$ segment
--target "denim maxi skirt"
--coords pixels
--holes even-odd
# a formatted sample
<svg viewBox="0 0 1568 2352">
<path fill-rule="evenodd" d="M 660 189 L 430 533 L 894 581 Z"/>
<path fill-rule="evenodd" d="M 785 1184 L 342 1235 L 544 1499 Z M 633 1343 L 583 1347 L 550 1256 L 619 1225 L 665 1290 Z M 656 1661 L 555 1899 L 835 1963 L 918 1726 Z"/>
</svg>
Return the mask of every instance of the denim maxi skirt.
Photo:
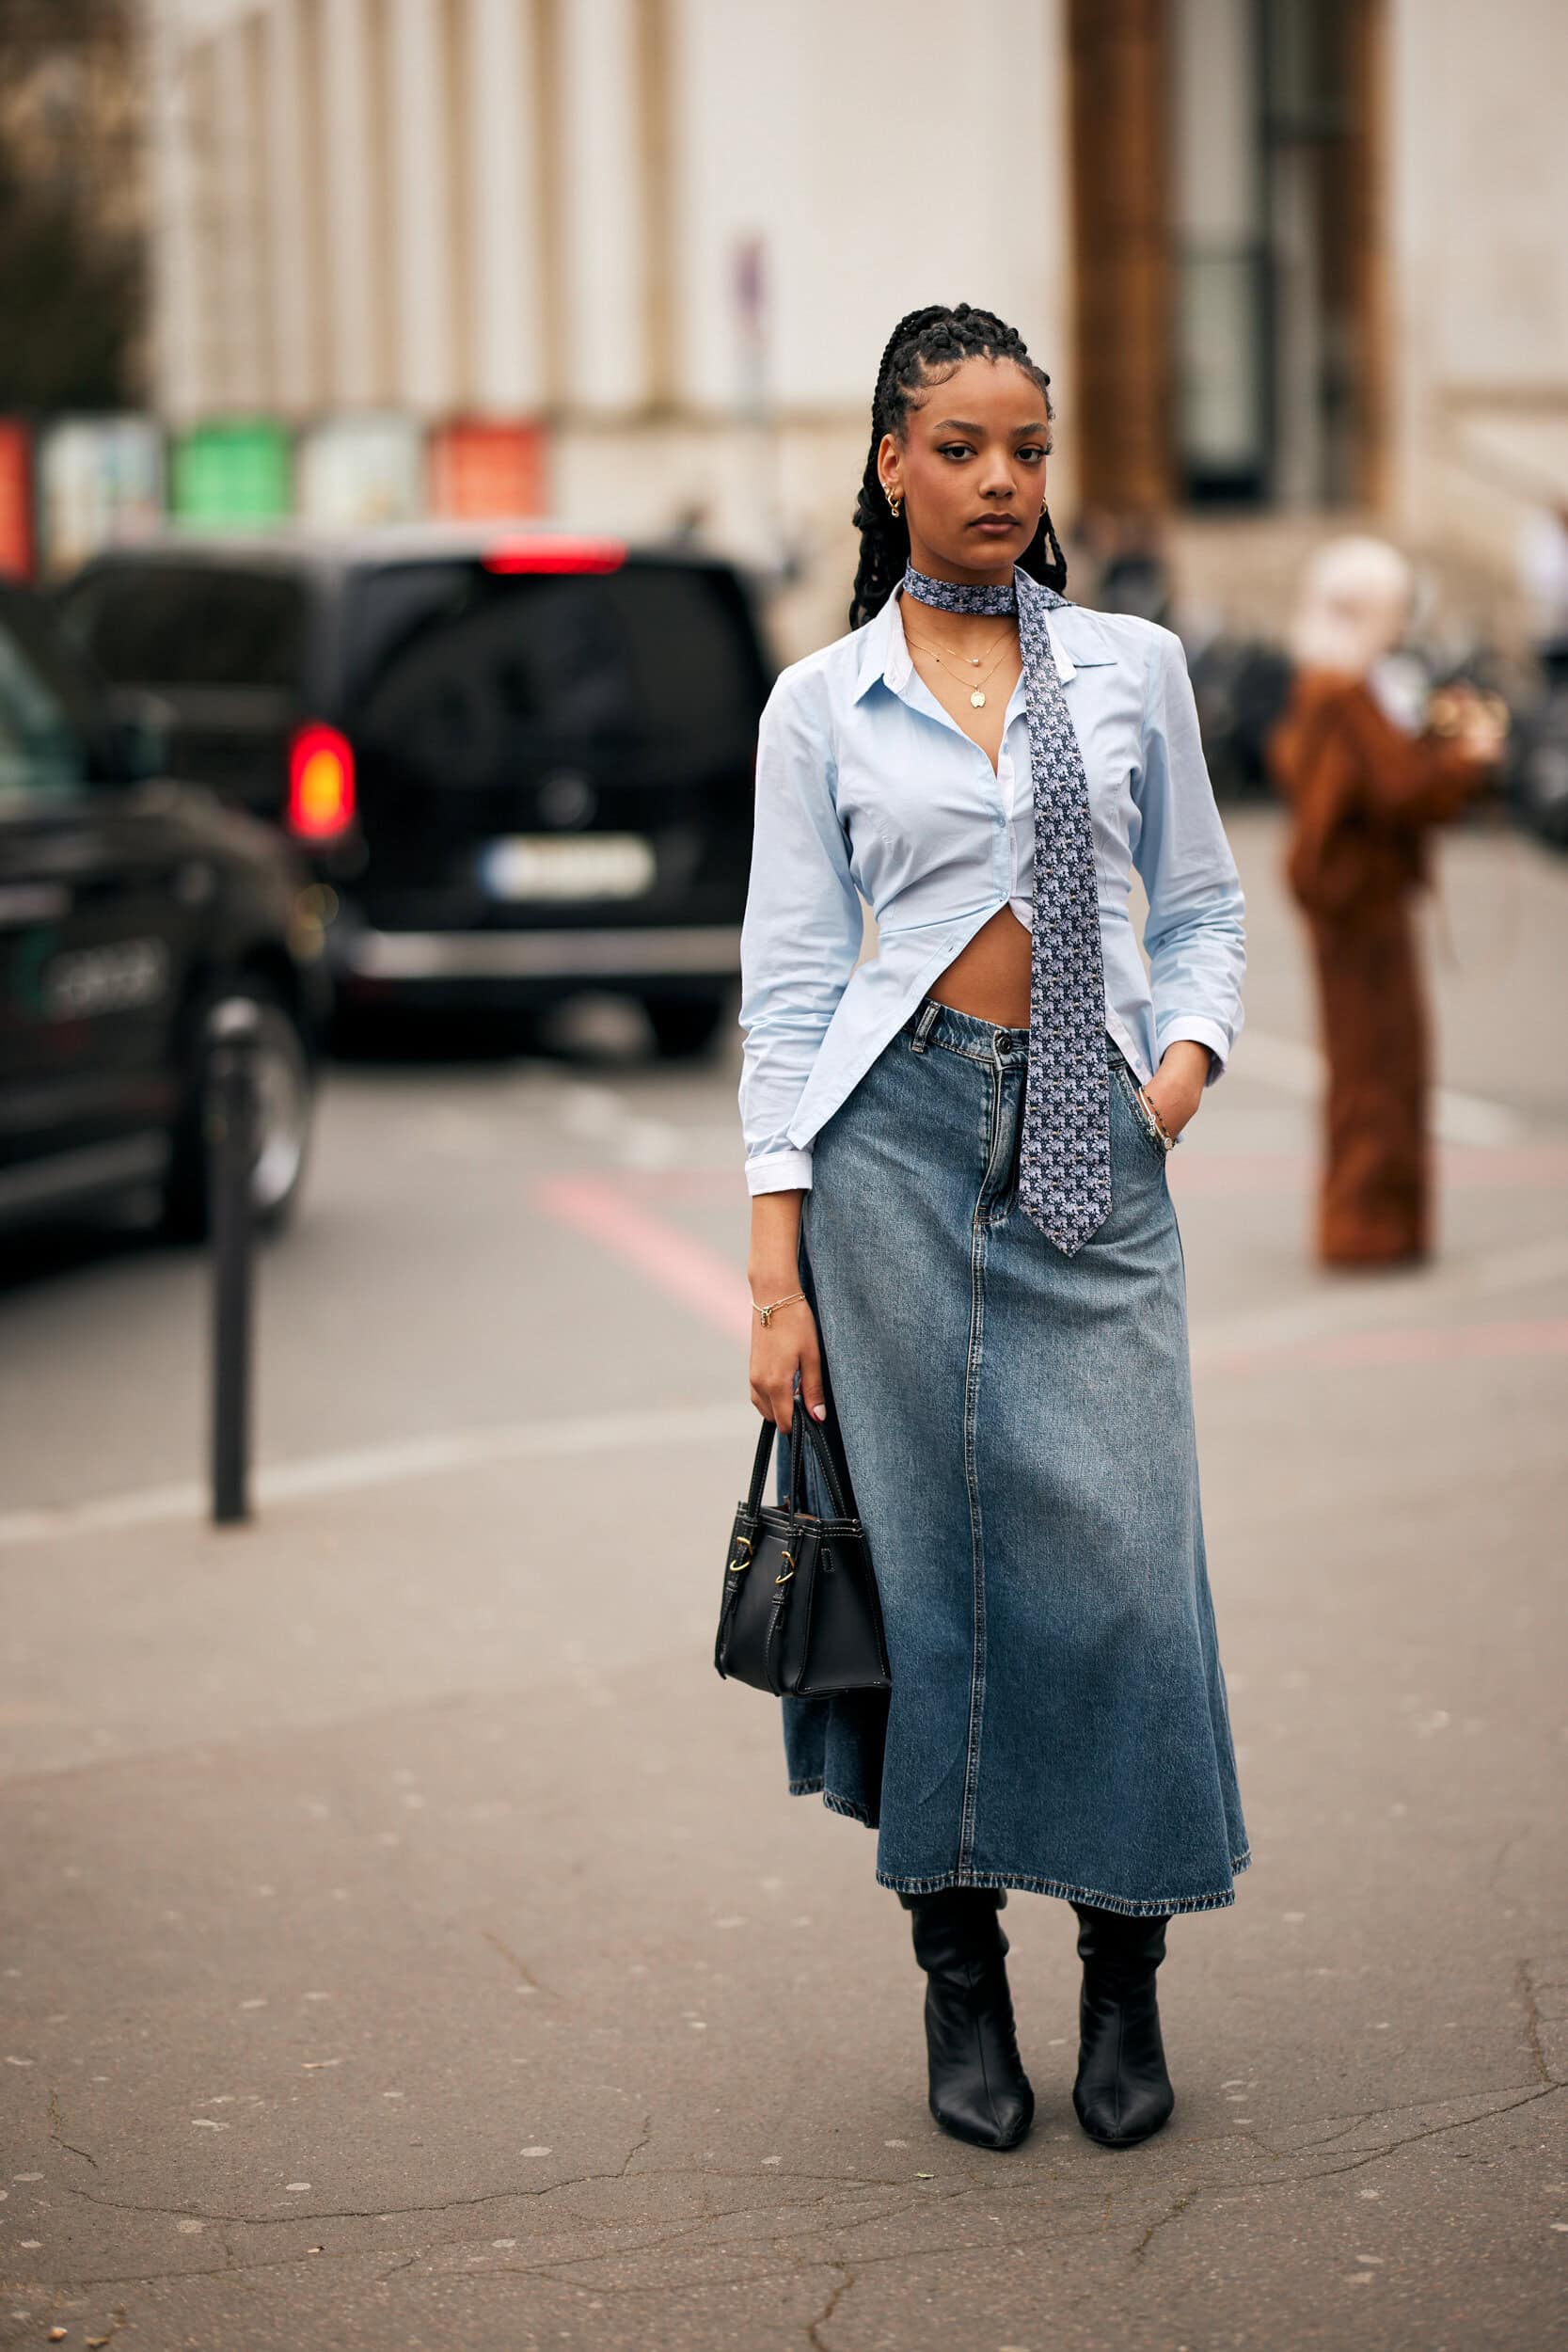
<svg viewBox="0 0 1568 2352">
<path fill-rule="evenodd" d="M 817 1317 L 832 1415 L 879 1581 L 892 1670 L 892 1692 L 782 1702 L 789 1788 L 878 1830 L 877 1881 L 911 1893 L 963 1884 L 1034 1890 L 1126 1914 L 1170 1914 L 1229 1905 L 1248 1851 L 1202 1534 L 1186 1321 L 1184 1260 L 1161 1146 L 1137 1102 L 1135 1075 L 1108 1034 L 1113 1204 L 1105 1222 L 1074 1256 L 1063 1255 L 1024 1214 L 1016 1196 L 1028 1036 L 926 999 L 817 1135 L 801 1222 L 800 1277 Z"/>
</svg>

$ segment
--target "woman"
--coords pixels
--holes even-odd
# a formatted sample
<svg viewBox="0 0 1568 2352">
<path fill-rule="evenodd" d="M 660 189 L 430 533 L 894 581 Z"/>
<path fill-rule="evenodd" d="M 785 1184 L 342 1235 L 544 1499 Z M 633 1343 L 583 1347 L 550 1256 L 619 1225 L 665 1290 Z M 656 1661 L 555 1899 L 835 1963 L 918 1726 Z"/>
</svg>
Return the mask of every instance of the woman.
<svg viewBox="0 0 1568 2352">
<path fill-rule="evenodd" d="M 795 1401 L 834 1422 L 879 1577 L 892 1670 L 892 1697 L 784 1702 L 790 1786 L 879 1830 L 877 1874 L 911 1913 L 915 1958 L 926 1972 L 930 2108 L 941 2125 L 978 2146 L 1013 2147 L 1029 2128 L 1034 2097 L 1017 2049 L 998 1911 L 1009 1887 L 1069 1899 L 1085 1970 L 1075 2111 L 1092 2137 L 1123 2148 L 1157 2130 L 1173 2109 L 1154 1990 L 1169 1915 L 1233 1903 L 1232 1874 L 1249 1861 L 1204 1556 L 1191 1404 L 1181 1250 L 1163 1163 L 1228 1055 L 1241 1020 L 1242 896 L 1208 781 L 1180 641 L 1148 620 L 1089 613 L 1058 594 L 1066 570 L 1045 505 L 1050 380 L 1000 319 L 964 306 L 916 310 L 895 328 L 876 381 L 850 633 L 782 672 L 761 722 L 753 863 L 742 940 L 743 1113 L 752 1208 L 752 1402 L 787 1431 Z M 1126 909 L 1132 866 L 1148 888 L 1152 998 Z M 863 894 L 879 918 L 879 955 L 861 963 Z"/>
<path fill-rule="evenodd" d="M 1428 715 L 1435 731 L 1422 731 L 1418 699 L 1395 655 L 1412 616 L 1412 569 L 1397 548 L 1373 537 L 1347 536 L 1318 549 L 1305 575 L 1290 646 L 1296 667 L 1287 711 L 1267 739 L 1269 771 L 1295 815 L 1286 855 L 1287 882 L 1307 918 L 1328 1073 L 1324 1162 L 1316 1216 L 1318 1256 L 1326 1264 L 1363 1269 L 1418 1263 L 1431 1253 L 1431 1177 L 1426 1128 L 1428 1028 L 1411 916 L 1413 895 L 1426 878 L 1429 829 L 1456 815 L 1488 778 L 1503 743 L 1502 706 L 1467 689 L 1449 689 Z"/>
</svg>

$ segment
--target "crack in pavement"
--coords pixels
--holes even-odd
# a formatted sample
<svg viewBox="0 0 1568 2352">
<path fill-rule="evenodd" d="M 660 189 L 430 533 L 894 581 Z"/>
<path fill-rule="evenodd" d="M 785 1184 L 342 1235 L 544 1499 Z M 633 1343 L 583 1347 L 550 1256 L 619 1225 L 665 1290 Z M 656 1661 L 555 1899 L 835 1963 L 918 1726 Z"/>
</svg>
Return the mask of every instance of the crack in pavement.
<svg viewBox="0 0 1568 2352">
<path fill-rule="evenodd" d="M 1183 2216 L 1200 2196 L 1237 2193 L 1283 2186 L 1298 2186 L 1307 2182 L 1332 2179 L 1382 2161 L 1402 2150 L 1428 2138 L 1476 2126 L 1552 2095 L 1567 2086 L 1553 2082 L 1496 2108 L 1402 2136 L 1346 2161 L 1274 2176 L 1240 2177 L 1196 2185 L 1176 2199 L 1166 2212 L 1156 2219 L 1132 2252 L 1132 2261 L 1144 2260 L 1148 2245 L 1157 2232 Z M 1271 2149 L 1269 2153 L 1281 2162 L 1290 2162 L 1289 2153 Z"/>
<path fill-rule="evenodd" d="M 620 2183 L 626 2179 L 658 2181 L 689 2178 L 744 2182 L 755 2185 L 757 2169 L 679 2165 L 653 2168 L 629 2176 L 625 2167 L 647 2141 L 650 2132 L 636 2144 L 616 2170 L 570 2176 L 537 2186 L 508 2186 L 469 2196 L 402 2207 L 321 2209 L 298 2208 L 270 2216 L 217 2212 L 188 2204 L 169 2206 L 100 2196 L 66 2183 L 66 2193 L 102 2208 L 177 2219 L 190 2217 L 231 2226 L 263 2228 L 335 2220 L 389 2220 L 427 2214 L 444 2214 L 507 2201 L 541 2201 L 572 2187 Z M 827 2174 L 777 2170 L 770 2177 L 819 2185 L 822 2199 L 842 2188 L 902 2187 L 908 2177 Z"/>
<path fill-rule="evenodd" d="M 685 2219 L 635 2245 L 562 2253 L 533 2263 L 498 2265 L 464 2275 L 476 2278 L 535 2277 L 584 2292 L 627 2295 L 716 2284 L 703 2277 L 647 2289 L 572 2277 L 571 2271 L 658 2253 L 701 2233 L 757 2214 L 773 2213 L 772 2258 L 744 2275 L 750 2280 L 777 2269 L 790 2274 L 823 2266 L 846 2271 L 838 2294 L 808 2327 L 808 2340 L 820 2346 L 820 2330 L 855 2272 L 816 2253 L 791 2254 L 788 2230 L 771 2201 L 725 2207 Z M 1300 2167 L 1272 2176 L 1237 2173 L 1188 2185 L 1150 2222 L 1129 2252 L 1130 2262 L 1142 2265 L 1156 2235 L 1182 2217 L 1203 2196 L 1230 2195 L 1337 2178 L 1381 2162 L 1420 2141 L 1465 2131 L 1556 2095 L 1568 2085 L 1551 2079 L 1497 2106 L 1403 2134 L 1337 2163 Z M 757 2185 L 755 2171 L 678 2165 L 630 2175 L 626 2167 L 650 2136 L 651 2123 L 617 2171 L 578 2175 L 534 2189 L 504 2189 L 437 2203 L 400 2208 L 349 2209 L 263 2217 L 204 2215 L 199 2217 L 239 2226 L 271 2227 L 277 2221 L 306 2226 L 325 2220 L 393 2220 L 415 2215 L 457 2213 L 515 2198 L 537 2202 L 565 2188 L 638 2181 L 712 2180 Z M 67 2292 L 130 2283 L 160 2283 L 322 2263 L 373 2260 L 375 2250 L 348 2249 L 241 2260 L 231 2257 L 226 2265 L 135 2273 L 123 2271 L 56 2280 L 54 2292 Z M 816 2185 L 816 2195 L 798 2201 L 809 2212 L 854 2191 L 908 2188 L 908 2179 L 792 2173 L 772 2178 Z M 944 2210 L 982 2196 L 990 2202 L 1017 2201 L 1018 2189 L 999 2190 L 995 2184 L 979 2180 L 931 2185 Z M 837 2226 L 843 2233 L 897 2220 L 928 2202 L 931 2190 L 893 2206 L 847 2217 Z M 1041 2198 L 1037 2191 L 1061 2177 L 1053 2172 L 1036 2177 L 1030 2206 L 1060 2216 L 1065 2204 L 1076 2207 L 1103 2202 L 1099 2186 L 1086 2194 Z M 194 2217 L 189 2207 L 153 2206 L 102 2198 L 68 2185 L 67 2193 L 96 2206 L 176 2218 Z M 942 2244 L 927 2240 L 920 2249 L 920 2259 L 974 2252 L 972 2243 Z M 857 2256 L 860 2270 L 913 2259 L 906 2248 L 895 2252 Z M 593 2231 L 638 2229 L 638 2223 L 580 2216 L 573 2225 Z M 1000 2253 L 1038 2249 L 1037 2233 L 993 2245 L 988 2251 Z M 429 2255 L 433 2249 L 420 2248 L 381 2275 L 382 2284 Z M 1370 2110 L 1342 2128 L 1349 2129 L 1399 2108 Z M 1291 2166 L 1291 2152 L 1267 2148 L 1275 2161 Z M 467 2242 L 461 2233 L 439 2244 L 458 2248 Z"/>
<path fill-rule="evenodd" d="M 568 2176 L 536 2186 L 505 2186 L 474 2195 L 400 2207 L 300 2209 L 274 2215 L 219 2212 L 187 2204 L 169 2206 L 96 2195 L 83 2187 L 66 2183 L 67 2194 L 106 2209 L 173 2218 L 197 2218 L 229 2226 L 264 2228 L 336 2220 L 390 2220 L 421 2215 L 451 2213 L 513 2200 L 539 2202 L 573 2187 L 620 2183 L 628 2178 L 652 2182 L 686 2178 L 756 2183 L 755 2168 L 678 2165 L 651 2168 L 631 2175 L 629 2166 L 652 2137 L 652 2113 L 646 2113 L 641 2134 L 617 2169 Z M 1449 2094 L 1446 2100 L 1503 2098 L 1504 2104 L 1395 2139 L 1359 2161 L 1368 2161 L 1418 2138 L 1463 2128 L 1568 2087 L 1549 2074 L 1542 2084 L 1511 2100 L 1504 2095 L 1518 2086 Z M 822 2198 L 841 2189 L 901 2188 L 908 2177 L 787 2170 L 774 2169 L 772 2179 L 817 2185 Z M 1249 2133 L 1247 2139 L 1277 2162 L 1289 2163 L 1296 2153 L 1327 2145 L 1377 2116 L 1403 2113 L 1416 2102 L 1402 2102 L 1391 2106 L 1359 2111 L 1322 2139 L 1301 2142 L 1299 2150 L 1280 2149 Z M 971 2193 L 973 2184 L 942 2189 L 943 2197 Z M 1215 2147 L 1235 2145 L 1234 2136 L 1210 2143 Z M 88 2151 L 71 2150 L 97 2168 Z"/>
<path fill-rule="evenodd" d="M 469 2196 L 402 2207 L 313 2209 L 297 2207 L 277 2215 L 219 2213 L 191 2205 L 167 2206 L 96 2196 L 82 2188 L 68 2187 L 67 2191 L 84 2201 L 107 2209 L 173 2218 L 196 2218 L 221 2224 L 257 2229 L 340 2220 L 391 2220 L 421 2215 L 443 2214 L 510 2201 L 540 2201 L 571 2187 L 623 2181 L 625 2173 L 621 2169 L 573 2176 L 534 2188 L 523 2186 L 504 2187 Z M 649 2173 L 633 2177 L 658 2178 L 662 2174 Z"/>
<path fill-rule="evenodd" d="M 226 2243 L 227 2265 L 219 2267 L 194 2266 L 147 2274 L 119 2271 L 100 2276 L 68 2278 L 57 2281 L 62 2290 L 121 2282 L 151 2283 L 185 2278 L 219 2276 L 230 2271 L 290 2266 L 312 2261 L 372 2260 L 375 2249 L 344 2249 L 315 2255 L 305 2253 L 241 2260 Z M 578 2255 L 563 2254 L 527 2267 L 527 2272 L 548 2275 L 562 2265 L 605 2262 L 623 2252 L 629 2255 L 657 2251 L 707 2226 L 749 2215 L 776 2212 L 771 2202 L 721 2208 L 659 2231 L 649 2242 L 606 2252 L 592 2249 Z M 500 2191 L 482 2199 L 453 2201 L 450 2206 L 383 2209 L 376 2215 L 354 2213 L 325 2216 L 309 2212 L 266 2217 L 265 2227 L 273 2220 L 297 2221 L 302 2228 L 322 2218 L 401 2218 L 404 2214 L 458 2211 L 466 2205 L 501 2201 L 513 2192 Z M 197 2217 L 189 2208 L 122 2205 L 78 2190 L 70 2193 L 97 2205 L 174 2218 Z M 688 2176 L 755 2182 L 754 2173 L 709 2172 L 705 2168 L 676 2167 L 663 2172 L 631 2176 L 651 2179 Z M 626 2176 L 620 2172 L 581 2176 L 549 2185 L 545 2190 L 516 2193 L 539 2198 L 558 2188 L 592 2182 L 614 2183 Z M 608 2217 L 578 2217 L 578 2226 L 594 2230 L 657 2228 Z M 833 2198 L 846 2184 L 837 2179 L 803 2203 L 819 2206 Z M 198 2217 L 247 2226 L 247 2217 L 208 2215 Z M 432 2249 L 420 2249 L 385 2275 L 391 2276 Z M 469 2242 L 461 2233 L 436 2241 L 440 2246 L 455 2248 Z M 843 2226 L 860 2227 L 883 2216 L 874 2213 Z M 902 2183 L 869 2182 L 853 2185 L 896 2187 Z M 521 2274 L 525 2266 L 514 2265 L 510 2268 Z M 810 2175 L 793 2175 L 789 2178 L 811 2179 Z"/>
<path fill-rule="evenodd" d="M 809 2342 L 820 2352 L 832 2352 L 820 2333 L 845 2292 L 864 2273 L 886 2266 L 983 2253 L 990 2257 L 1040 2251 L 1037 2228 L 979 2249 L 974 2242 L 926 2240 L 914 2254 L 908 2248 L 857 2255 L 854 2267 L 807 2251 L 792 2255 L 786 2236 L 775 2233 L 770 2251 L 743 2270 L 630 2285 L 599 2278 L 584 2280 L 566 2274 L 583 2262 L 601 2265 L 615 2258 L 613 2253 L 562 2254 L 540 2262 L 502 2263 L 451 2274 L 483 2285 L 511 2278 L 537 2279 L 578 2294 L 606 2297 L 665 2296 L 689 2291 L 753 2284 L 771 2276 L 798 2277 L 821 2268 L 844 2272 L 839 2288 L 805 2328 Z M 1238 2176 L 1192 2185 L 1149 2224 L 1129 2256 L 1141 2265 L 1155 2235 L 1185 2215 L 1200 2197 L 1239 2193 L 1332 2178 L 1384 2159 L 1417 2141 L 1478 2123 L 1550 2095 L 1566 2086 L 1553 2083 L 1500 2108 L 1405 2136 L 1348 2163 L 1324 2166 L 1260 2179 Z M 767 2206 L 747 2206 L 692 2218 L 650 2246 L 621 2249 L 628 2256 L 658 2251 L 705 2225 L 768 2210 Z M 958 2184 L 942 2193 L 944 2206 L 982 2196 L 993 2203 L 999 2195 L 995 2185 L 981 2181 Z M 236 2265 L 240 2270 L 287 2267 L 323 2257 L 295 2255 Z M 382 2273 L 381 2285 L 426 2258 L 433 2249 L 421 2247 Z M 886 2213 L 863 2216 L 847 2227 L 860 2228 L 879 2219 L 895 2220 L 926 2201 L 920 2198 Z M 140 2282 L 171 2282 L 186 2277 L 220 2276 L 222 2272 L 204 2269 L 149 2274 Z M 76 2285 L 139 2282 L 123 2272 L 109 2280 L 69 2282 Z M 811 2202 L 825 2203 L 844 2183 L 836 2180 Z M 371 2259 L 346 2250 L 326 2260 Z M 1098 2187 L 1091 2198 L 1072 2200 L 1079 2204 L 1102 2201 Z M 703 2173 L 704 2168 L 673 2168 L 674 2174 Z M 869 2180 L 861 2185 L 871 2187 L 895 2185 Z M 755 2179 L 723 2172 L 710 2177 Z M 1053 2200 L 1049 2211 L 1058 2215 L 1061 2201 Z M 461 2237 L 442 2243 L 456 2246 L 465 2243 Z M 621 2175 L 596 2175 L 594 2179 L 619 2179 Z M 662 2178 L 662 2173 L 632 2177 Z"/>
<path fill-rule="evenodd" d="M 1481 2110 L 1469 2117 L 1454 2119 L 1402 2136 L 1342 2165 L 1332 2167 L 1305 2177 L 1329 2177 L 1335 2172 L 1354 2169 L 1418 2141 L 1473 2126 L 1554 2095 L 1568 2085 L 1551 2080 L 1544 2086 L 1528 2090 L 1518 2097 Z M 1292 2151 L 1279 2150 L 1259 2140 L 1275 2161 L 1290 2162 Z M 1398 2113 L 1399 2108 L 1372 2112 Z M 1308 2147 L 1329 2143 L 1307 2143 Z M 1344 2135 L 1336 2133 L 1331 2139 Z"/>
<path fill-rule="evenodd" d="M 559 2001 L 562 1995 L 534 1976 L 521 1957 L 492 1931 L 486 1929 L 481 1931 L 482 1937 L 512 1966 L 522 1982 L 534 1991 L 546 1994 L 549 1999 Z"/>
<path fill-rule="evenodd" d="M 626 2178 L 635 2158 L 648 2143 L 652 2137 L 652 2109 L 644 2114 L 641 2137 L 629 2152 L 621 2169 L 620 2178 Z"/>
<path fill-rule="evenodd" d="M 51 2085 L 48 2101 L 52 2140 L 59 2147 L 87 2162 L 94 2170 L 98 2169 L 97 2160 L 90 2153 L 64 2139 L 58 2090 Z"/>
<path fill-rule="evenodd" d="M 1548 2085 L 1553 2079 L 1542 2041 L 1541 2029 L 1543 2022 L 1530 1961 L 1522 1958 L 1515 1965 L 1515 1982 L 1519 1999 L 1525 2010 L 1527 2042 L 1540 2079 Z"/>
<path fill-rule="evenodd" d="M 804 2330 L 807 2342 L 814 2348 L 814 2352 L 831 2352 L 831 2348 L 826 2345 L 820 2330 L 832 2318 L 843 2296 L 851 2290 L 855 2283 L 855 2274 L 846 2268 L 837 2284 L 833 2289 L 822 2310 L 808 2322 Z"/>
<path fill-rule="evenodd" d="M 1211 2192 L 1217 2185 L 1195 2185 L 1178 2197 L 1164 2213 L 1152 2221 L 1131 2251 L 1130 2259 L 1135 2263 L 1145 2259 L 1149 2243 L 1157 2232 L 1181 2217 L 1198 2196 Z"/>
</svg>

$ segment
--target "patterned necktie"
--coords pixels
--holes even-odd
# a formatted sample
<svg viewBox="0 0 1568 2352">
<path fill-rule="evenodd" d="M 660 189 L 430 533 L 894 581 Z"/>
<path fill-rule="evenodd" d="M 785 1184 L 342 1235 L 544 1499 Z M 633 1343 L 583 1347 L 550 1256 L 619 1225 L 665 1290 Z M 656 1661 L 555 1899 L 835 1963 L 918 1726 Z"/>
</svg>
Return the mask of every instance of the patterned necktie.
<svg viewBox="0 0 1568 2352">
<path fill-rule="evenodd" d="M 1105 994 L 1088 790 L 1084 762 L 1051 646 L 1045 612 L 1068 600 L 1018 568 L 1010 585 L 958 585 L 928 577 L 909 564 L 904 575 L 904 591 L 922 603 L 950 611 L 991 614 L 1017 613 L 1029 735 L 1035 823 L 1032 922 L 1030 1042 L 1020 1159 L 1019 1199 L 1025 1213 L 1064 1254 L 1072 1255 L 1101 1226 L 1112 1205 Z"/>
</svg>

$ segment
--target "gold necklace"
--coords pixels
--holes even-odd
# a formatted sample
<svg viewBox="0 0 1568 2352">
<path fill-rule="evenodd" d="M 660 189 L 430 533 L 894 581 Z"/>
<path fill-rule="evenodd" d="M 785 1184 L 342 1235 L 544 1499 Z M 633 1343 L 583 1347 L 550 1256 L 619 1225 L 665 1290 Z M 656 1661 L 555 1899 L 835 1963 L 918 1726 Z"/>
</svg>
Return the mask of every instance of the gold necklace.
<svg viewBox="0 0 1568 2352">
<path fill-rule="evenodd" d="M 985 707 L 988 698 L 982 690 L 985 682 L 993 673 L 1010 648 L 1010 641 L 1005 640 L 999 651 L 983 674 L 981 679 L 958 682 L 970 686 L 969 699 L 972 707 L 977 709 Z M 948 665 L 942 655 L 930 641 L 916 637 L 912 642 L 927 651 L 945 669 Z M 955 656 L 976 667 L 985 657 L 968 657 Z"/>
</svg>

